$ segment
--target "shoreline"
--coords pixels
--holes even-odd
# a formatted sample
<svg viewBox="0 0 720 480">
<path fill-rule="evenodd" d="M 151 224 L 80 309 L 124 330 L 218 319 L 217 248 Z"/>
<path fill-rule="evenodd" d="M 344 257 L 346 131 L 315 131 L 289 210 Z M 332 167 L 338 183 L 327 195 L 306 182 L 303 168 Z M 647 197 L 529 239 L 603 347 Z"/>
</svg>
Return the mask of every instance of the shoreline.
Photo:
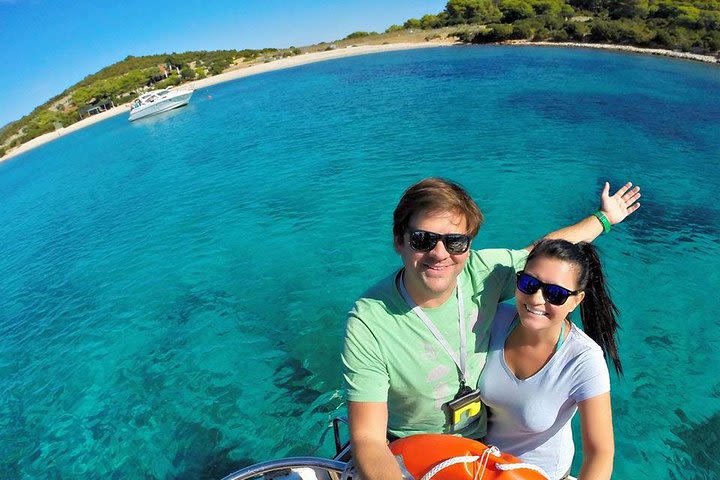
<svg viewBox="0 0 720 480">
<path fill-rule="evenodd" d="M 458 45 L 476 45 L 446 40 L 406 43 L 394 43 L 378 45 L 360 45 L 319 52 L 312 52 L 259 64 L 244 66 L 210 77 L 185 83 L 178 87 L 197 89 L 258 74 L 329 60 L 373 53 Z M 719 60 L 713 56 L 688 53 L 669 50 L 643 48 L 624 45 L 604 44 L 590 44 L 571 42 L 533 42 L 525 40 L 512 40 L 495 44 L 498 45 L 545 46 L 568 48 L 582 48 L 619 51 L 648 55 L 653 55 L 718 64 Z M 61 129 L 41 135 L 9 151 L 0 159 L 0 163 L 13 158 L 37 147 L 74 132 L 117 115 L 129 112 L 132 101 L 79 121 Z"/>
<path fill-rule="evenodd" d="M 318 52 L 312 52 L 263 63 L 238 67 L 232 70 L 198 80 L 181 84 L 177 88 L 188 88 L 197 89 L 263 73 L 299 66 L 322 61 L 375 53 L 433 47 L 442 47 L 454 45 L 454 41 L 430 41 L 432 42 L 402 43 L 391 43 L 383 45 L 361 45 Z M 40 146 L 81 129 L 115 116 L 130 112 L 131 101 L 106 111 L 89 117 L 57 130 L 39 136 L 10 150 L 0 159 L 0 163 L 22 154 Z"/>
<path fill-rule="evenodd" d="M 429 41 L 431 42 L 403 43 L 397 43 L 378 45 L 361 45 L 318 52 L 307 53 L 259 64 L 244 66 L 209 77 L 181 84 L 177 88 L 186 88 L 197 89 L 258 74 L 334 59 L 375 53 L 434 47 L 450 46 L 457 43 L 453 41 Z M 74 132 L 117 115 L 128 113 L 132 102 L 128 102 L 117 106 L 109 110 L 92 116 L 52 132 L 41 135 L 27 142 L 7 151 L 5 155 L 0 158 L 0 163 L 4 162 L 35 148 Z"/>
<path fill-rule="evenodd" d="M 672 50 L 638 47 L 627 45 L 595 43 L 563 42 L 550 42 L 542 41 L 534 42 L 526 40 L 511 40 L 504 42 L 498 44 L 510 45 L 533 46 L 553 46 L 567 48 L 581 48 L 619 51 L 646 55 L 663 56 L 673 58 L 697 61 L 705 63 L 717 64 L 720 63 L 720 59 L 710 55 L 696 54 L 685 52 L 680 52 Z"/>
</svg>

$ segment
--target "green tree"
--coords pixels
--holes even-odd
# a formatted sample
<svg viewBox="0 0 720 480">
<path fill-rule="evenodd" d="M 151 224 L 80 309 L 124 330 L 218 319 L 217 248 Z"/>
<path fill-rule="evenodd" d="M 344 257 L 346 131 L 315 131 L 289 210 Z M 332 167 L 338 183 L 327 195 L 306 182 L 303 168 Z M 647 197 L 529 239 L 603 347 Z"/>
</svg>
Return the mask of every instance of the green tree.
<svg viewBox="0 0 720 480">
<path fill-rule="evenodd" d="M 473 41 L 475 43 L 479 43 L 496 42 L 506 40 L 512 38 L 513 30 L 513 26 L 506 24 L 489 24 L 487 29 L 477 33 Z"/>
<path fill-rule="evenodd" d="M 552 33 L 559 31 L 563 24 L 562 20 L 552 16 L 546 15 L 518 20 L 512 24 L 513 30 L 512 38 L 538 40 L 545 40 L 557 36 L 557 33 Z"/>
<path fill-rule="evenodd" d="M 568 4 L 577 9 L 590 12 L 599 13 L 605 10 L 607 6 L 608 0 L 568 0 Z"/>
<path fill-rule="evenodd" d="M 534 11 L 539 15 L 545 14 L 554 15 L 559 15 L 563 12 L 563 7 L 567 5 L 563 0 L 533 0 L 530 2 Z"/>
<path fill-rule="evenodd" d="M 386 29 L 385 32 L 386 33 L 392 33 L 397 31 L 401 31 L 405 29 L 403 26 L 397 25 L 392 25 Z"/>
<path fill-rule="evenodd" d="M 210 65 L 209 70 L 210 75 L 215 75 L 219 74 L 223 72 L 225 67 L 224 65 L 218 62 L 215 62 Z"/>
<path fill-rule="evenodd" d="M 570 40 L 570 36 L 568 34 L 565 30 L 556 30 L 558 31 L 554 31 L 550 32 L 551 38 L 556 41 L 563 42 Z"/>
<path fill-rule="evenodd" d="M 79 107 L 86 104 L 95 97 L 94 91 L 89 87 L 82 87 L 72 92 L 71 100 L 74 105 Z"/>
<path fill-rule="evenodd" d="M 196 74 L 195 70 L 188 65 L 185 65 L 181 70 L 180 76 L 181 76 L 183 80 L 191 80 L 195 78 Z"/>
<path fill-rule="evenodd" d="M 535 18 L 541 25 L 551 31 L 558 31 L 563 29 L 565 22 L 564 18 L 560 16 L 552 15 L 539 15 Z"/>
<path fill-rule="evenodd" d="M 377 35 L 377 33 L 375 32 L 357 31 L 348 35 L 345 39 L 355 39 L 360 38 Z"/>
<path fill-rule="evenodd" d="M 422 27 L 421 21 L 419 19 L 411 18 L 406 21 L 403 25 L 405 29 L 421 29 Z"/>
<path fill-rule="evenodd" d="M 156 84 L 155 87 L 159 89 L 165 88 L 169 86 L 174 86 L 179 85 L 182 81 L 181 77 L 174 71 L 168 78 Z"/>
<path fill-rule="evenodd" d="M 703 44 L 706 49 L 710 51 L 720 51 L 720 31 L 714 30 L 716 31 L 708 31 L 703 40 Z"/>
<path fill-rule="evenodd" d="M 643 18 L 647 17 L 649 10 L 649 5 L 648 0 L 609 0 L 608 9 L 610 17 L 614 19 L 625 18 L 634 18 L 638 17 Z"/>
<path fill-rule="evenodd" d="M 535 16 L 534 10 L 530 3 L 525 0 L 501 0 L 499 4 L 500 11 L 503 13 L 502 19 L 504 23 L 512 23 L 519 19 L 528 18 Z"/>
<path fill-rule="evenodd" d="M 492 0 L 450 0 L 446 5 L 447 23 L 451 25 L 465 23 L 486 23 L 499 21 L 501 17 L 500 11 L 496 5 Z"/>
<path fill-rule="evenodd" d="M 566 31 L 570 38 L 577 40 L 583 40 L 586 36 L 590 35 L 591 28 L 587 23 L 574 21 L 568 21 L 564 26 L 564 30 Z"/>
<path fill-rule="evenodd" d="M 437 15 L 424 15 L 420 20 L 421 28 L 426 29 L 434 29 L 443 26 L 440 17 Z"/>
<path fill-rule="evenodd" d="M 460 29 L 448 35 L 455 37 L 458 41 L 466 43 L 480 43 L 475 41 L 475 39 L 477 32 L 472 32 L 466 29 Z"/>
<path fill-rule="evenodd" d="M 148 76 L 144 71 L 140 70 L 133 70 L 124 75 L 120 76 L 120 91 L 125 92 L 129 92 L 137 89 L 147 84 L 148 80 Z"/>
<path fill-rule="evenodd" d="M 677 6 L 677 11 L 676 16 L 672 20 L 674 24 L 693 29 L 699 27 L 700 14 L 700 10 L 696 7 L 684 5 Z"/>
<path fill-rule="evenodd" d="M 678 48 L 684 51 L 689 51 L 696 47 L 701 45 L 702 41 L 700 35 L 696 31 L 683 27 L 679 27 L 671 30 L 671 36 L 673 44 L 673 48 Z"/>
<path fill-rule="evenodd" d="M 532 39 L 536 31 L 536 27 L 533 23 L 528 21 L 528 19 L 523 19 L 517 21 L 512 24 L 513 29 L 512 34 L 512 39 Z"/>
<path fill-rule="evenodd" d="M 702 10 L 699 15 L 699 24 L 703 26 L 706 30 L 714 31 L 714 33 L 720 33 L 720 14 L 720 10 L 716 11 Z"/>
<path fill-rule="evenodd" d="M 656 32 L 648 27 L 642 20 L 622 19 L 620 20 L 597 20 L 592 23 L 591 28 L 591 39 L 600 42 L 608 41 L 612 43 L 623 44 L 648 45 L 656 36 Z"/>
</svg>

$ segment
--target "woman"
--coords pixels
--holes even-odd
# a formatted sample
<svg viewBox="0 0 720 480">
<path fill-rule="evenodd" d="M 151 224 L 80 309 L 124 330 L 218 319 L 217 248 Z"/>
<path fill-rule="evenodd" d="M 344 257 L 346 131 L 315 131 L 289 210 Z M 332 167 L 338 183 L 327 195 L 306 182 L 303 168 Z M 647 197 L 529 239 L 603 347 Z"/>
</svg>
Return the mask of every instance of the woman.
<svg viewBox="0 0 720 480">
<path fill-rule="evenodd" d="M 609 297 L 599 259 L 593 246 L 583 242 L 575 244 L 562 240 L 540 240 L 529 254 L 524 271 L 517 273 L 516 308 L 504 305 L 499 309 L 493 325 L 487 362 L 479 382 L 482 399 L 489 409 L 488 430 L 485 442 L 544 469 L 550 479 L 561 479 L 569 474 L 574 452 L 571 428 L 571 418 L 579 409 L 582 432 L 583 460 L 578 479 L 609 479 L 612 471 L 614 449 L 611 410 L 609 373 L 604 356 L 610 357 L 618 374 L 623 373 L 616 345 L 617 309 Z M 584 332 L 570 322 L 568 315 L 579 306 Z"/>
</svg>

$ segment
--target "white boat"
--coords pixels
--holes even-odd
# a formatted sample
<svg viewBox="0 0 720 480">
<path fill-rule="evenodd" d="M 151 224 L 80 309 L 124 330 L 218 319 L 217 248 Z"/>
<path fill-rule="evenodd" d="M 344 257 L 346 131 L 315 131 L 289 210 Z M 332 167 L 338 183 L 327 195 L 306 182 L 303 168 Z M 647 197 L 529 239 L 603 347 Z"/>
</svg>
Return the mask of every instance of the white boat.
<svg viewBox="0 0 720 480">
<path fill-rule="evenodd" d="M 169 89 L 154 90 L 140 95 L 133 103 L 130 111 L 129 120 L 132 121 L 152 115 L 167 111 L 188 104 L 194 90 L 186 89 Z"/>
</svg>

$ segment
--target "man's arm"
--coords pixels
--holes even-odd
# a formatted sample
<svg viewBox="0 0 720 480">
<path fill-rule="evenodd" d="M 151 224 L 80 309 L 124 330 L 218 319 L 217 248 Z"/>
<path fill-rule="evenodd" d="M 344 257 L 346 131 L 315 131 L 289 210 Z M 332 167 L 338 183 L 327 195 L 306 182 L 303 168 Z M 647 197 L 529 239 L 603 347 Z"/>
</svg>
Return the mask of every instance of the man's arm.
<svg viewBox="0 0 720 480">
<path fill-rule="evenodd" d="M 387 446 L 386 434 L 388 415 L 387 402 L 357 402 L 349 401 L 348 406 L 350 433 L 353 458 L 363 480 L 400 480 L 402 476 L 397 462 Z"/>
<path fill-rule="evenodd" d="M 640 203 L 636 201 L 640 198 L 640 186 L 633 187 L 631 182 L 627 183 L 613 195 L 609 196 L 610 185 L 606 181 L 601 196 L 601 205 L 600 210 L 605 216 L 611 225 L 618 224 L 640 207 Z M 603 224 L 592 214 L 573 225 L 551 232 L 543 237 L 547 239 L 563 239 L 575 243 L 583 241 L 591 242 L 603 232 Z M 524 248 L 531 251 L 534 245 L 530 245 Z"/>
</svg>

